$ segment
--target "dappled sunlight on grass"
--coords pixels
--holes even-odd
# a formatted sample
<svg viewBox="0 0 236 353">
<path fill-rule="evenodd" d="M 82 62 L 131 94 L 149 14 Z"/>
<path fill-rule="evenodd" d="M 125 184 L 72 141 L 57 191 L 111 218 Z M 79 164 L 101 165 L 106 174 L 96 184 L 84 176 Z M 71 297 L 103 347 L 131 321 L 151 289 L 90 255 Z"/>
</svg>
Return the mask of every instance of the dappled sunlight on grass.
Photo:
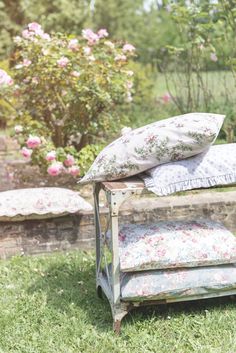
<svg viewBox="0 0 236 353">
<path fill-rule="evenodd" d="M 236 350 L 236 313 L 235 302 L 233 298 L 225 298 L 142 308 L 134 310 L 123 319 L 121 336 L 116 336 L 112 330 L 112 320 L 110 308 L 107 300 L 102 300 L 97 297 L 95 289 L 95 253 L 75 252 L 65 254 L 59 254 L 47 256 L 14 258 L 8 261 L 2 261 L 0 267 L 0 308 L 1 312 L 0 323 L 1 334 L 0 339 L 0 351 L 26 353 L 33 352 L 46 353 L 63 352 L 67 353 L 90 352 L 177 352 L 181 353 L 196 352 L 224 352 Z"/>
</svg>

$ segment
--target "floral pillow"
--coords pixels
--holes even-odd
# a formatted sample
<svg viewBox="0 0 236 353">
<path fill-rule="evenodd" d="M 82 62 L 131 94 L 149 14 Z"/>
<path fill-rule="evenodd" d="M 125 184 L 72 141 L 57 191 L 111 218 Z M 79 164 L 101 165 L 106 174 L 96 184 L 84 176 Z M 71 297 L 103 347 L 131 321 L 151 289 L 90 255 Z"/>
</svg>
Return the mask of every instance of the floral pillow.
<svg viewBox="0 0 236 353">
<path fill-rule="evenodd" d="M 207 295 L 207 294 L 212 295 L 212 293 L 220 293 L 230 291 L 236 291 L 236 265 L 229 265 L 227 266 L 217 266 L 194 268 L 158 271 L 152 271 L 122 274 L 121 279 L 121 296 L 123 301 L 134 300 L 160 300 L 182 298 L 199 295 L 203 297 Z"/>
<path fill-rule="evenodd" d="M 19 220 L 27 218 L 31 219 L 50 216 L 54 215 L 57 216 L 70 213 L 76 213 L 86 211 L 90 211 L 93 209 L 91 205 L 82 198 L 79 193 L 69 189 L 50 187 L 46 187 L 44 188 L 37 188 L 19 189 L 0 192 L 0 220 L 4 220 L 9 218 Z"/>
<path fill-rule="evenodd" d="M 236 143 L 227 144 L 211 146 L 207 151 L 190 158 L 180 161 L 167 163 L 153 168 L 142 175 L 146 186 L 149 190 L 155 193 L 159 196 L 162 196 L 181 191 L 199 188 L 207 188 L 219 185 L 224 185 L 236 183 Z"/>
<path fill-rule="evenodd" d="M 158 165 L 172 161 L 180 160 L 198 154 L 204 150 L 215 141 L 224 120 L 224 115 L 205 113 L 191 113 L 174 117 L 153 123 L 128 132 L 104 148 L 98 156 L 89 170 L 80 183 L 86 183 L 92 181 L 97 181 L 114 180 L 134 175 Z"/>
<path fill-rule="evenodd" d="M 120 270 L 124 272 L 158 269 L 205 266 L 232 263 L 236 263 L 236 237 L 221 224 L 221 223 L 209 220 L 198 220 L 196 221 L 166 221 L 150 224 L 127 224 L 122 226 L 119 231 L 119 246 Z"/>
</svg>

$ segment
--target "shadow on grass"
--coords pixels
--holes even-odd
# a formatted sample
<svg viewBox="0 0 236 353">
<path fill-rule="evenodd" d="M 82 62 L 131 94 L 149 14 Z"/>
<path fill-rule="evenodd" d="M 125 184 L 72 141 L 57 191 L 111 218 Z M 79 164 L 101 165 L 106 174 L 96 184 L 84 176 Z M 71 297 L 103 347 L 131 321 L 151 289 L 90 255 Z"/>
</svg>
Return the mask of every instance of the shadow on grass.
<svg viewBox="0 0 236 353">
<path fill-rule="evenodd" d="M 102 332 L 112 331 L 112 317 L 109 303 L 103 294 L 103 299 L 98 298 L 96 293 L 95 276 L 95 264 L 89 264 L 83 267 L 78 266 L 70 263 L 63 263 L 61 264 L 51 265 L 47 270 L 28 290 L 30 294 L 37 292 L 42 292 L 46 294 L 47 298 L 47 306 L 56 311 L 66 313 L 68 320 L 75 315 L 82 315 L 84 322 L 91 325 L 99 331 Z M 205 310 L 221 309 L 228 308 L 236 305 L 235 297 L 221 297 L 219 298 L 209 299 L 160 305 L 150 306 L 134 309 L 122 320 L 122 327 L 138 319 L 139 323 L 154 317 L 154 315 L 161 319 L 168 319 L 169 316 L 178 316 L 186 313 L 186 315 L 205 314 Z"/>
</svg>

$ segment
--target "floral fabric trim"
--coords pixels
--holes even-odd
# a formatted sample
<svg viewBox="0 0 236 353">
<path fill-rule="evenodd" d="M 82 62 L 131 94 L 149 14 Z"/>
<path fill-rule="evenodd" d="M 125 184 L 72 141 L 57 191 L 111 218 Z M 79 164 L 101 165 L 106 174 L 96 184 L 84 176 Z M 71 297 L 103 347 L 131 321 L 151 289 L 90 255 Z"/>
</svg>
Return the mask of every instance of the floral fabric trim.
<svg viewBox="0 0 236 353">
<path fill-rule="evenodd" d="M 229 265 L 227 266 L 221 266 L 205 267 L 186 269 L 142 272 L 121 274 L 121 294 L 122 300 L 131 300 L 135 301 L 167 299 L 174 299 L 180 297 L 185 297 L 197 295 L 203 295 L 207 293 L 218 292 L 235 289 L 236 290 L 236 265 Z"/>
<path fill-rule="evenodd" d="M 21 189 L 6 191 L 0 193 L 0 217 L 14 217 L 20 215 L 26 216 L 34 214 L 39 215 L 53 214 L 57 215 L 85 211 L 92 211 L 92 206 L 81 197 L 78 192 L 62 188 L 46 187 L 44 188 L 35 188 Z"/>
<path fill-rule="evenodd" d="M 211 146 L 207 151 L 185 160 L 167 163 L 154 168 L 141 175 L 147 188 L 159 196 L 165 196 L 176 192 L 200 188 L 207 188 L 219 185 L 226 185 L 236 183 L 236 143 L 228 144 Z"/>
<path fill-rule="evenodd" d="M 196 220 L 192 221 L 166 221 L 150 224 L 131 224 L 123 225 L 119 231 L 119 244 L 120 270 L 124 272 L 157 269 L 175 268 L 205 266 L 223 264 L 227 264 L 236 262 L 236 237 L 220 223 L 209 220 Z M 107 236 L 110 242 L 111 235 L 109 232 Z"/>
<path fill-rule="evenodd" d="M 107 146 L 100 153 L 87 173 L 79 183 L 85 183 L 95 181 L 114 180 L 134 175 L 142 172 L 155 166 L 172 161 L 180 160 L 197 154 L 205 150 L 211 144 L 215 141 L 224 120 L 224 115 L 205 113 L 191 113 L 174 117 L 153 123 L 131 131 L 127 133 Z"/>
</svg>

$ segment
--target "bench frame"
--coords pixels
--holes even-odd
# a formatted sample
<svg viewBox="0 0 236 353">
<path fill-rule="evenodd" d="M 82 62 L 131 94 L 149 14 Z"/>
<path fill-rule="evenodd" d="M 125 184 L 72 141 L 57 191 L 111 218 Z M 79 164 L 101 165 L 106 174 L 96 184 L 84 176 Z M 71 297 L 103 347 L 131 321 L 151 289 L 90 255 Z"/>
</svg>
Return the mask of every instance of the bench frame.
<svg viewBox="0 0 236 353">
<path fill-rule="evenodd" d="M 96 287 L 98 296 L 102 299 L 102 293 L 104 293 L 110 304 L 113 320 L 113 328 L 116 333 L 119 334 L 121 325 L 121 321 L 126 314 L 135 307 L 146 305 L 151 305 L 164 304 L 174 302 L 188 301 L 209 298 L 232 295 L 236 295 L 236 289 L 208 293 L 194 296 L 192 295 L 162 300 L 146 300 L 144 297 L 143 301 L 122 301 L 120 294 L 120 272 L 119 249 L 118 232 L 119 234 L 119 211 L 122 204 L 128 199 L 134 196 L 139 197 L 149 193 L 145 187 L 143 181 L 138 178 L 130 178 L 115 182 L 99 182 L 94 185 L 94 206 L 95 220 L 96 242 Z M 99 200 L 99 195 L 101 190 L 104 191 L 109 208 L 107 224 L 107 229 L 103 233 L 100 215 Z M 106 243 L 105 234 L 109 228 L 111 232 L 111 268 L 109 268 L 105 251 Z"/>
</svg>

